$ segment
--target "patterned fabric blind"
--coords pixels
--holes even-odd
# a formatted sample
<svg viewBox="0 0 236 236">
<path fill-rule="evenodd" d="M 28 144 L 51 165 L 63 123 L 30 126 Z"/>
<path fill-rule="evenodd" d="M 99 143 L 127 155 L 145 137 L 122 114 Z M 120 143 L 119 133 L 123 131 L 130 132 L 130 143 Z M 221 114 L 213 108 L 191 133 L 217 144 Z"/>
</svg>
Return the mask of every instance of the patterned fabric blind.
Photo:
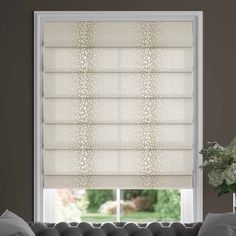
<svg viewBox="0 0 236 236">
<path fill-rule="evenodd" d="M 43 121 L 44 149 L 43 153 L 44 171 L 44 188 L 50 188 L 185 188 L 192 188 L 193 138 L 193 55 L 192 22 L 167 22 L 163 21 L 141 22 L 81 22 L 46 22 L 44 26 L 43 47 Z"/>
</svg>

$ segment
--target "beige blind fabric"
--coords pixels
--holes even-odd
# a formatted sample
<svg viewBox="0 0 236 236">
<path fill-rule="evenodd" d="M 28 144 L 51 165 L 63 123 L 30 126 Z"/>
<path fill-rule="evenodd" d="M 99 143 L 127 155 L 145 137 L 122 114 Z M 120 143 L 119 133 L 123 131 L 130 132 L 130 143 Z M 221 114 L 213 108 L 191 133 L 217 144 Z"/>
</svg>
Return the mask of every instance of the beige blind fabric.
<svg viewBox="0 0 236 236">
<path fill-rule="evenodd" d="M 43 79 L 43 118 L 44 149 L 43 153 L 44 167 L 44 188 L 182 188 L 192 188 L 193 138 L 193 73 L 192 22 L 160 22 L 48 22 L 44 23 L 43 66 L 44 70 Z"/>
</svg>

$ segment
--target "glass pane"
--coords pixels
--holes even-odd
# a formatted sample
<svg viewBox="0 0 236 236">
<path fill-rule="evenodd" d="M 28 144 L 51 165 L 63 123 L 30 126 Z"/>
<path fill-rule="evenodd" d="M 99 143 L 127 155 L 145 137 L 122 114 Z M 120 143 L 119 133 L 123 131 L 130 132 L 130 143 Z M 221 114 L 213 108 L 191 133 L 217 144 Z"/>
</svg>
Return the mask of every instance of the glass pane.
<svg viewBox="0 0 236 236">
<path fill-rule="evenodd" d="M 121 190 L 121 221 L 145 222 L 156 221 L 180 221 L 180 190 L 142 190 L 138 190 Z"/>
<path fill-rule="evenodd" d="M 44 222 L 79 222 L 84 221 L 91 222 L 95 222 L 116 221 L 116 190 L 95 190 L 73 189 L 44 189 Z"/>
</svg>

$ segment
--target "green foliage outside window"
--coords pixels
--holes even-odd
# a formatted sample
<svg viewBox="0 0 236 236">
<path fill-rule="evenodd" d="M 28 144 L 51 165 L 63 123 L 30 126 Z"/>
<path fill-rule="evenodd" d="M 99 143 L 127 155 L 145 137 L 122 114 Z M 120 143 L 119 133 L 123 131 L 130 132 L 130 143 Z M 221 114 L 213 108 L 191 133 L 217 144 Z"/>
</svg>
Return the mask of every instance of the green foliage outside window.
<svg viewBox="0 0 236 236">
<path fill-rule="evenodd" d="M 177 190 L 123 190 L 121 193 L 121 198 L 125 201 L 133 201 L 138 206 L 136 211 L 129 216 L 135 219 L 135 215 L 144 214 L 153 214 L 157 220 L 176 220 L 180 219 L 180 192 Z M 87 212 L 97 212 L 102 204 L 108 201 L 115 201 L 116 197 L 115 196 L 115 190 L 86 190 L 86 196 L 88 203 Z"/>
<path fill-rule="evenodd" d="M 180 219 L 180 192 L 177 190 L 157 190 L 158 195 L 157 198 L 157 202 L 155 206 L 155 212 L 157 213 L 158 219 L 171 220 L 176 220 Z"/>
<path fill-rule="evenodd" d="M 157 201 L 157 190 L 123 190 L 123 199 L 126 200 L 133 200 L 137 203 L 135 204 L 139 204 L 138 211 L 145 211 L 154 212 L 155 210 L 155 205 Z"/>
<path fill-rule="evenodd" d="M 88 202 L 87 211 L 90 212 L 94 212 L 98 211 L 98 210 L 102 204 L 108 201 L 115 200 L 115 194 L 113 190 L 86 190 L 86 195 Z"/>
</svg>

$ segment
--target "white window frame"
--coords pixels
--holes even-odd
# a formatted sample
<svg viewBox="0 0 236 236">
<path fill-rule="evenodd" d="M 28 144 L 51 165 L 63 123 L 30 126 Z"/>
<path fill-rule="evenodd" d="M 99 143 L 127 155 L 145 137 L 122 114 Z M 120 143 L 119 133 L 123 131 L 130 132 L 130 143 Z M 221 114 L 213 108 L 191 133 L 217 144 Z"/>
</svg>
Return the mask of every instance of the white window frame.
<svg viewBox="0 0 236 236">
<path fill-rule="evenodd" d="M 194 141 L 193 148 L 194 152 L 193 175 L 193 198 L 186 191 L 182 190 L 181 213 L 188 212 L 191 202 L 189 195 L 193 200 L 193 212 L 191 213 L 193 216 L 193 221 L 203 221 L 203 175 L 199 168 L 202 163 L 202 159 L 199 153 L 203 146 L 203 11 L 35 11 L 34 14 L 34 221 L 43 221 L 43 161 L 42 152 L 43 148 L 42 144 L 43 132 L 42 96 L 43 78 L 43 52 L 43 25 L 45 21 L 168 21 L 193 21 L 193 35 L 194 41 L 193 45 L 194 53 L 194 69 L 193 73 L 194 77 L 194 120 Z M 182 218 L 184 221 L 186 215 Z"/>
</svg>

